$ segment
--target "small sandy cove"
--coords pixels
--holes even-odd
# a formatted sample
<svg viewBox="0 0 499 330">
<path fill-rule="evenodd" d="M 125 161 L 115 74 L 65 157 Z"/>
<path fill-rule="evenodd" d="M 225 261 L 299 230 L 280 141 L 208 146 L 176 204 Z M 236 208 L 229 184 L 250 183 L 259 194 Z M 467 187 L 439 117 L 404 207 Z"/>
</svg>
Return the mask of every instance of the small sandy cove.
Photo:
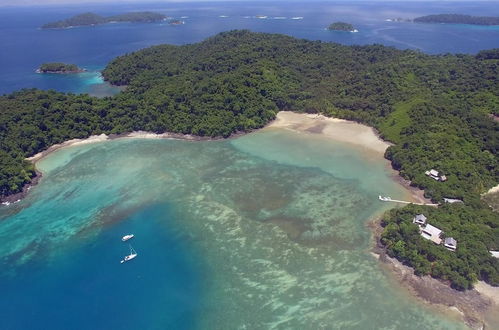
<svg viewBox="0 0 499 330">
<path fill-rule="evenodd" d="M 303 114 L 286 111 L 282 111 L 277 114 L 276 119 L 266 127 L 272 127 L 285 128 L 297 131 L 319 134 L 326 136 L 336 141 L 352 144 L 378 153 L 383 155 L 385 151 L 391 144 L 380 139 L 374 129 L 371 127 L 354 122 L 341 119 L 326 117 L 322 115 L 312 114 Z"/>
</svg>

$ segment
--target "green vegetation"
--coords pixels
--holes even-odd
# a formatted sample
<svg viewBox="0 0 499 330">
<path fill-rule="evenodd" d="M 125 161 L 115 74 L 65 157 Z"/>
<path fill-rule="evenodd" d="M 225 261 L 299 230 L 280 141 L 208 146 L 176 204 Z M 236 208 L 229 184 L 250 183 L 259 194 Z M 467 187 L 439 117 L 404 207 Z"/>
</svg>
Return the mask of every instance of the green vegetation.
<svg viewBox="0 0 499 330">
<path fill-rule="evenodd" d="M 468 15 L 452 14 L 441 14 L 437 15 L 431 15 L 419 17 L 412 20 L 417 23 L 437 23 L 460 24 L 485 25 L 499 25 L 499 17 L 473 16 Z"/>
<path fill-rule="evenodd" d="M 427 196 L 440 203 L 443 197 L 461 198 L 465 204 L 446 205 L 438 209 L 409 207 L 392 211 L 384 220 L 386 226 L 383 241 L 389 253 L 415 268 L 417 272 L 450 280 L 456 288 L 467 288 L 478 278 L 498 286 L 499 263 L 487 251 L 499 249 L 499 217 L 480 199 L 480 194 L 499 183 L 499 124 L 488 116 L 496 111 L 499 98 L 499 60 L 465 55 L 449 55 L 433 56 L 410 50 L 403 51 L 378 45 L 366 46 L 349 46 L 297 39 L 281 35 L 231 31 L 210 38 L 200 43 L 181 46 L 164 45 L 152 47 L 116 58 L 104 69 L 103 76 L 113 84 L 129 86 L 125 91 L 113 97 L 99 99 L 83 95 L 64 94 L 51 91 L 25 90 L 0 97 L 0 194 L 16 193 L 34 174 L 32 166 L 23 160 L 55 143 L 74 138 L 83 138 L 93 134 L 126 132 L 144 130 L 160 133 L 167 131 L 207 136 L 228 136 L 232 133 L 261 127 L 273 119 L 277 111 L 284 109 L 301 112 L 318 113 L 366 123 L 377 128 L 382 136 L 397 144 L 387 149 L 386 156 L 401 175 L 426 191 Z M 416 233 L 418 227 L 408 222 L 416 212 L 424 212 L 432 224 L 441 225 L 445 232 L 459 241 L 456 253 L 431 245 Z M 447 182 L 437 182 L 423 173 L 434 167 L 448 177 Z"/>
<path fill-rule="evenodd" d="M 351 24 L 343 22 L 337 22 L 333 23 L 328 26 L 328 30 L 342 31 L 351 32 L 355 30 L 354 26 Z"/>
<path fill-rule="evenodd" d="M 83 72 L 84 70 L 79 68 L 79 67 L 74 64 L 69 64 L 58 62 L 52 62 L 50 63 L 45 63 L 41 65 L 37 71 L 39 73 L 74 73 Z"/>
<path fill-rule="evenodd" d="M 85 13 L 77 15 L 67 19 L 55 22 L 48 23 L 42 26 L 43 29 L 56 28 L 64 28 L 78 26 L 85 26 L 109 23 L 110 22 L 151 22 L 163 20 L 167 17 L 166 16 L 158 13 L 150 12 L 132 12 L 124 14 L 116 15 L 108 17 L 104 17 L 93 13 Z"/>
<path fill-rule="evenodd" d="M 385 229 L 382 238 L 383 244 L 389 246 L 388 253 L 405 263 L 411 265 L 418 275 L 429 275 L 449 281 L 457 289 L 468 289 L 478 278 L 494 285 L 499 285 L 499 276 L 497 259 L 493 258 L 488 251 L 489 246 L 499 246 L 499 228 L 497 228 L 497 214 L 485 208 L 478 209 L 459 204 L 447 204 L 437 208 L 416 206 L 412 205 L 399 209 L 394 209 L 388 212 L 384 218 Z M 424 213 L 428 218 L 428 222 L 444 231 L 445 237 L 454 237 L 457 241 L 458 247 L 456 251 L 449 251 L 442 246 L 421 238 L 417 225 L 412 223 L 414 214 Z"/>
<path fill-rule="evenodd" d="M 152 22 L 164 20 L 166 16 L 158 13 L 150 12 L 129 12 L 131 13 L 122 14 L 108 17 L 105 19 L 109 22 Z"/>
</svg>

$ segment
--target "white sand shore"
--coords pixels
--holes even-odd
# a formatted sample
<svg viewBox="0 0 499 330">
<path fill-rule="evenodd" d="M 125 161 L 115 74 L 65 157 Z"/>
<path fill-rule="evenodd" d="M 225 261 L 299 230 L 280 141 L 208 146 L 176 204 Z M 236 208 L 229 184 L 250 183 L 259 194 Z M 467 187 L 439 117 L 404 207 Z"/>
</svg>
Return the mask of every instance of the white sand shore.
<svg viewBox="0 0 499 330">
<path fill-rule="evenodd" d="M 385 151 L 391 144 L 379 138 L 374 129 L 371 127 L 350 121 L 313 114 L 301 114 L 288 111 L 281 111 L 276 115 L 276 119 L 266 127 L 274 127 L 285 128 L 297 131 L 319 134 L 330 138 L 336 141 L 350 144 L 370 150 L 383 155 Z"/>
<path fill-rule="evenodd" d="M 60 149 L 74 146 L 102 142 L 107 140 L 127 138 L 144 139 L 175 139 L 192 141 L 207 140 L 213 140 L 213 138 L 196 136 L 187 134 L 167 133 L 158 134 L 144 131 L 136 131 L 115 136 L 109 136 L 105 134 L 98 135 L 94 135 L 84 139 L 74 139 L 66 141 L 60 144 L 56 144 L 43 151 L 38 153 L 31 157 L 25 159 L 36 164 L 36 163 L 53 152 Z"/>
<path fill-rule="evenodd" d="M 89 137 L 85 139 L 74 139 L 66 141 L 60 144 L 56 144 L 43 151 L 38 153 L 33 156 L 26 159 L 34 163 L 40 160 L 52 152 L 62 148 L 71 146 L 87 144 L 105 141 L 110 138 L 105 134 L 95 135 Z"/>
</svg>

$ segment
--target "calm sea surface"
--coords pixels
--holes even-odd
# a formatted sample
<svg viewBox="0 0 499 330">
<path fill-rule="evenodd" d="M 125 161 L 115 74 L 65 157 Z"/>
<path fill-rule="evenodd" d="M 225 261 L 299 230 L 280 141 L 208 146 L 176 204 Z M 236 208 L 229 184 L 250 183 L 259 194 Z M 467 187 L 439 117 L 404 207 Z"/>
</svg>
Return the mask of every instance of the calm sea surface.
<svg viewBox="0 0 499 330">
<path fill-rule="evenodd" d="M 365 223 L 387 206 L 377 201 L 378 194 L 405 197 L 406 192 L 391 179 L 386 161 L 316 135 L 296 133 L 282 129 L 267 129 L 232 140 L 208 142 L 126 139 L 62 149 L 37 164 L 46 175 L 22 202 L 0 207 L 0 329 L 461 329 L 461 323 L 417 303 L 396 285 L 369 254 L 370 232 Z M 218 32 L 241 28 L 351 44 L 381 43 L 401 48 L 414 48 L 430 53 L 453 52 L 474 53 L 481 49 L 499 47 L 498 27 L 447 26 L 386 22 L 386 18 L 407 17 L 450 11 L 499 16 L 499 3 L 400 4 L 294 3 L 283 6 L 258 3 L 204 4 L 166 4 L 77 7 L 1 8 L 0 13 L 0 94 L 32 87 L 106 96 L 117 91 L 102 83 L 99 72 L 109 60 L 118 55 L 160 43 L 184 44 L 199 41 Z M 172 27 L 166 24 L 120 24 L 45 31 L 37 29 L 41 24 L 89 10 L 105 15 L 134 10 L 155 10 L 185 21 L 185 25 Z M 88 68 L 88 73 L 73 75 L 35 75 L 34 69 L 45 61 L 64 61 Z M 352 21 L 360 33 L 327 32 L 323 28 L 334 20 Z M 140 255 L 128 264 L 118 263 L 129 251 L 129 245 L 119 239 L 128 232 L 136 235 L 130 242 Z M 259 20 L 256 15 L 269 16 Z"/>
<path fill-rule="evenodd" d="M 357 1 L 353 2 L 311 2 L 267 3 L 226 3 L 222 2 L 143 4 L 97 5 L 56 7 L 16 8 L 0 8 L 0 94 L 33 87 L 80 93 L 85 92 L 97 95 L 106 95 L 117 91 L 103 84 L 98 72 L 114 57 L 149 46 L 165 43 L 178 45 L 197 42 L 222 31 L 234 29 L 247 29 L 264 32 L 282 33 L 301 38 L 338 42 L 344 44 L 369 44 L 378 43 L 403 49 L 410 48 L 429 53 L 475 53 L 483 49 L 499 47 L 499 26 L 488 27 L 460 25 L 420 24 L 388 22 L 385 19 L 402 18 L 411 18 L 434 13 L 464 13 L 478 15 L 499 16 L 499 2 L 413 2 L 388 2 L 382 3 Z M 43 30 L 37 29 L 44 23 L 69 17 L 76 14 L 89 11 L 104 15 L 109 15 L 138 10 L 153 10 L 186 22 L 182 26 L 171 26 L 165 23 L 141 24 L 122 23 L 91 27 L 82 27 L 60 30 Z M 68 76 L 35 74 L 34 70 L 43 62 L 60 61 L 73 63 L 88 69 L 89 73 Z M 325 27 L 338 20 L 350 22 L 361 32 L 349 33 L 326 31 Z M 257 19 L 255 15 L 264 15 L 267 19 Z"/>
</svg>

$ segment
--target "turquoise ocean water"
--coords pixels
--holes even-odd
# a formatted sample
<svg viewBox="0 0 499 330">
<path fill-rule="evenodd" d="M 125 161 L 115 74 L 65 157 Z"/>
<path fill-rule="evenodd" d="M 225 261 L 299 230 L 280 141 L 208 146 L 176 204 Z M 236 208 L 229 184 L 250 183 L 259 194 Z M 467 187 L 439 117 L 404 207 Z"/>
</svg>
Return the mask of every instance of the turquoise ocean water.
<svg viewBox="0 0 499 330">
<path fill-rule="evenodd" d="M 300 329 L 352 328 L 357 329 L 460 329 L 458 321 L 439 315 L 411 299 L 388 277 L 369 253 L 371 234 L 365 223 L 387 206 L 377 200 L 378 193 L 406 197 L 406 192 L 390 178 L 391 173 L 385 161 L 354 148 L 336 143 L 316 135 L 302 134 L 281 129 L 268 129 L 227 141 L 195 142 L 165 140 L 121 139 L 59 150 L 37 164 L 46 175 L 23 201 L 0 209 L 0 285 L 3 328 L 14 329 Z M 128 232 L 137 235 L 130 242 L 140 255 L 130 263 L 120 264 L 119 260 L 128 252 L 128 244 L 121 242 L 120 237 Z"/>
</svg>

